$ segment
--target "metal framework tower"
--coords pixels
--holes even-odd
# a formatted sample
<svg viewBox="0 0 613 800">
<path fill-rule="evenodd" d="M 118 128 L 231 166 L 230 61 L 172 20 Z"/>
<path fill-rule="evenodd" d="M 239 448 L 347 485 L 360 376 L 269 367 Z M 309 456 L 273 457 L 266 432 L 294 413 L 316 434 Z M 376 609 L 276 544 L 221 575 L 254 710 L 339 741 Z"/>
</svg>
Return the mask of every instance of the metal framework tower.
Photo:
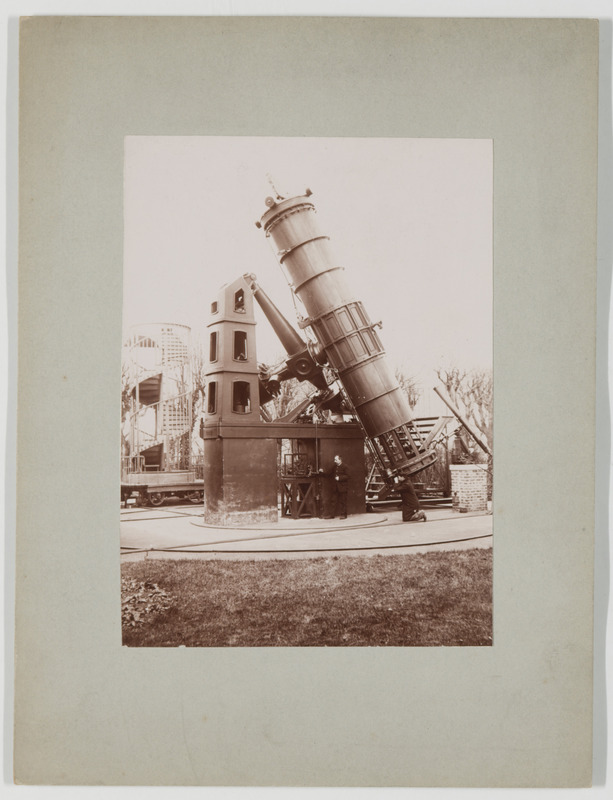
<svg viewBox="0 0 613 800">
<path fill-rule="evenodd" d="M 124 471 L 129 473 L 186 470 L 190 469 L 190 450 L 189 439 L 192 421 L 192 385 L 190 355 L 190 327 L 176 324 L 147 324 L 134 327 L 126 344 L 130 391 L 131 407 L 127 422 L 128 429 L 129 455 L 124 458 Z"/>
</svg>

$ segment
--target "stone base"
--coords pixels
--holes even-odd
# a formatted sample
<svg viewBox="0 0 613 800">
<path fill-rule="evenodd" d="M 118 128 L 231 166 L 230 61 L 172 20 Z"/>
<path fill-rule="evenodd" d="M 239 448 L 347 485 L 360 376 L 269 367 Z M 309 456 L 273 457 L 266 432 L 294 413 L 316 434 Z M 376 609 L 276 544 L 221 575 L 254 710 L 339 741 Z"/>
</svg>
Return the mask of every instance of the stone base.
<svg viewBox="0 0 613 800">
<path fill-rule="evenodd" d="M 278 512 L 276 507 L 272 508 L 268 507 L 260 509 L 255 509 L 247 511 L 211 511 L 205 507 L 204 514 L 204 524 L 216 527 L 245 527 L 250 525 L 265 524 L 276 524 L 278 521 Z"/>
<path fill-rule="evenodd" d="M 277 464 L 277 445 L 275 439 L 233 438 L 221 438 L 204 440 L 204 520 L 205 524 L 219 526 L 247 525 L 261 523 L 276 523 L 278 519 Z"/>
</svg>

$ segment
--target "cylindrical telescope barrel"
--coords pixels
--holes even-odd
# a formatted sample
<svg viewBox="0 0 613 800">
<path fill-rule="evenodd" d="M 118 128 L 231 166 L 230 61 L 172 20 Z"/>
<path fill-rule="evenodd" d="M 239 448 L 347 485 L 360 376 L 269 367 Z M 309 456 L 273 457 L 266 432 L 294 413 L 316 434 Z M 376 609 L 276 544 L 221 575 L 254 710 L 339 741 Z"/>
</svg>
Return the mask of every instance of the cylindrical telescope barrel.
<svg viewBox="0 0 613 800">
<path fill-rule="evenodd" d="M 420 435 L 411 423 L 412 417 L 408 401 L 387 361 L 381 341 L 362 304 L 353 294 L 346 281 L 344 271 L 332 254 L 328 236 L 322 235 L 317 228 L 314 206 L 309 194 L 276 202 L 270 197 L 265 201 L 269 209 L 261 219 L 260 224 L 276 246 L 279 258 L 287 273 L 292 290 L 301 301 L 308 316 L 307 321 L 325 354 L 328 362 L 336 371 L 343 387 L 367 436 L 374 444 L 377 453 L 389 473 L 418 471 L 434 462 L 435 455 L 425 450 Z"/>
</svg>

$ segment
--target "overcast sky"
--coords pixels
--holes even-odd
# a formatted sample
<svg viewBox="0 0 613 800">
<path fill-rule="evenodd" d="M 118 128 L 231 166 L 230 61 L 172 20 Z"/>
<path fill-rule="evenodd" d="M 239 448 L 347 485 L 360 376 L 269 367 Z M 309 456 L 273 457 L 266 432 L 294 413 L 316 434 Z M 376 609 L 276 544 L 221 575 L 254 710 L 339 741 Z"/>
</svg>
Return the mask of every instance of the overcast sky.
<svg viewBox="0 0 613 800">
<path fill-rule="evenodd" d="M 436 383 L 434 368 L 453 364 L 468 369 L 492 366 L 492 140 L 410 139 L 335 139 L 223 137 L 127 137 L 126 142 L 125 179 L 124 327 L 147 322 L 175 322 L 191 326 L 195 339 L 204 332 L 211 303 L 220 287 L 246 272 L 256 273 L 259 283 L 293 324 L 296 320 L 291 294 L 268 238 L 255 224 L 266 210 L 264 198 L 273 193 L 266 177 L 270 174 L 279 192 L 292 196 L 311 188 L 321 231 L 330 236 L 332 249 L 357 297 L 362 300 L 372 320 L 383 320 L 381 336 L 392 363 L 430 388 Z M 258 360 L 271 362 L 283 352 L 265 319 L 258 316 Z"/>
</svg>

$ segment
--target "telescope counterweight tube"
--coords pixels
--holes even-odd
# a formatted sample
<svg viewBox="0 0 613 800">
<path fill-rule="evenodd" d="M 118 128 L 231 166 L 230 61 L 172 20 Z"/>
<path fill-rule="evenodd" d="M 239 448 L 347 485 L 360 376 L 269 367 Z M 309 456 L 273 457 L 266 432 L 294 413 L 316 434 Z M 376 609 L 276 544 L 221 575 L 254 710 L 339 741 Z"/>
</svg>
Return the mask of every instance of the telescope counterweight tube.
<svg viewBox="0 0 613 800">
<path fill-rule="evenodd" d="M 260 306 L 274 331 L 289 356 L 302 352 L 305 346 L 304 342 L 268 296 L 250 275 L 244 276 L 248 281 L 254 297 Z"/>
<path fill-rule="evenodd" d="M 308 316 L 307 322 L 311 328 L 331 367 L 335 369 L 345 393 L 388 475 L 402 472 L 412 474 L 437 460 L 434 453 L 425 449 L 421 438 L 414 426 L 408 401 L 388 363 L 381 341 L 362 304 L 354 295 L 347 283 L 344 270 L 333 256 L 328 237 L 319 232 L 315 218 L 316 210 L 308 195 L 274 202 L 270 197 L 266 201 L 269 210 L 261 218 L 260 225 L 275 244 L 279 258 L 289 279 L 292 290 L 301 302 Z"/>
</svg>

